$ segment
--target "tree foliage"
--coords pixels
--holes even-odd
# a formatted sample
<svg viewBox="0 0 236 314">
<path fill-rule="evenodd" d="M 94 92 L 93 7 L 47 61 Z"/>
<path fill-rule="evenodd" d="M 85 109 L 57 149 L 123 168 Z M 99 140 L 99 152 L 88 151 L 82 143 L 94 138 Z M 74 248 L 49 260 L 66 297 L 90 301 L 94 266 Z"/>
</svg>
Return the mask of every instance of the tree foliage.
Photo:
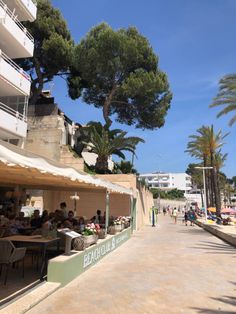
<svg viewBox="0 0 236 314">
<path fill-rule="evenodd" d="M 26 22 L 25 25 L 34 38 L 35 45 L 33 58 L 19 59 L 17 61 L 24 70 L 29 72 L 32 80 L 30 103 L 34 105 L 43 89 L 45 83 L 52 81 L 54 76 L 67 72 L 71 62 L 73 42 L 66 23 L 58 9 L 54 8 L 49 0 L 37 0 L 37 19 L 32 23 Z"/>
<path fill-rule="evenodd" d="M 198 189 L 202 189 L 203 188 L 202 175 L 201 171 L 195 168 L 203 165 L 202 164 L 196 163 L 190 163 L 187 168 L 186 171 L 187 174 L 191 176 L 191 178 L 193 185 L 194 186 Z"/>
<path fill-rule="evenodd" d="M 225 107 L 218 113 L 217 117 L 233 112 L 235 113 L 236 109 L 236 74 L 229 74 L 231 75 L 227 75 L 220 80 L 219 85 L 219 91 L 216 97 L 210 107 L 223 106 Z M 236 121 L 236 114 L 230 119 L 229 124 L 231 127 Z"/>
<path fill-rule="evenodd" d="M 177 199 L 183 199 L 184 197 L 184 192 L 180 190 L 176 189 L 173 189 L 169 191 L 165 191 L 158 189 L 152 188 L 150 189 L 153 195 L 154 200 L 155 199 L 160 197 L 162 199 L 172 199 L 170 200 Z"/>
<path fill-rule="evenodd" d="M 97 173 L 108 173 L 108 158 L 112 155 L 116 155 L 124 160 L 125 158 L 123 151 L 128 151 L 134 154 L 136 147 L 140 142 L 144 143 L 144 140 L 138 137 L 126 137 L 127 132 L 117 129 L 109 130 L 107 125 L 103 126 L 100 122 L 90 122 L 84 129 L 84 131 L 82 127 L 81 131 L 83 142 L 89 151 L 98 155 L 96 162 L 95 169 Z"/>
<path fill-rule="evenodd" d="M 68 80 L 69 94 L 72 99 L 76 99 L 82 96 L 83 101 L 98 108 L 103 108 L 103 115 L 107 125 L 111 124 L 110 116 L 115 114 L 116 121 L 130 125 L 134 125 L 138 128 L 154 129 L 162 127 L 165 121 L 165 117 L 170 106 L 172 96 L 170 91 L 166 74 L 159 69 L 158 64 L 158 59 L 148 41 L 145 37 L 139 34 L 136 28 L 132 27 L 115 31 L 107 24 L 103 23 L 90 30 L 86 37 L 77 45 L 74 51 L 73 65 L 71 67 L 71 74 Z"/>
<path fill-rule="evenodd" d="M 114 166 L 113 173 L 130 174 L 136 174 L 138 173 L 136 169 L 135 169 L 130 161 L 121 160 L 119 163 L 115 163 Z"/>
</svg>

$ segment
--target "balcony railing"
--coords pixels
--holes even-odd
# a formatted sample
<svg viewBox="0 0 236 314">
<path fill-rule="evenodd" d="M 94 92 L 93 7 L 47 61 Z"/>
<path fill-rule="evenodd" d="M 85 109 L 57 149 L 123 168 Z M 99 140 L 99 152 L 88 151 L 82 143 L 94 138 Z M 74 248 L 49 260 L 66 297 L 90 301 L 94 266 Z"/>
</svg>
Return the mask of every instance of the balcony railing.
<svg viewBox="0 0 236 314">
<path fill-rule="evenodd" d="M 32 35 L 28 32 L 24 25 L 19 21 L 13 11 L 10 10 L 5 3 L 1 0 L 0 1 L 0 7 L 2 7 L 7 15 L 14 21 L 17 25 L 25 34 L 34 44 L 34 39 Z"/>
<path fill-rule="evenodd" d="M 2 110 L 11 115 L 22 121 L 27 122 L 27 120 L 26 116 L 25 116 L 17 111 L 8 106 L 1 102 L 0 103 L 0 110 Z"/>
<path fill-rule="evenodd" d="M 30 76 L 11 59 L 3 52 L 0 49 L 0 58 L 2 57 L 4 61 L 5 61 L 11 66 L 18 72 L 26 79 L 30 82 L 31 82 L 31 80 Z"/>
</svg>

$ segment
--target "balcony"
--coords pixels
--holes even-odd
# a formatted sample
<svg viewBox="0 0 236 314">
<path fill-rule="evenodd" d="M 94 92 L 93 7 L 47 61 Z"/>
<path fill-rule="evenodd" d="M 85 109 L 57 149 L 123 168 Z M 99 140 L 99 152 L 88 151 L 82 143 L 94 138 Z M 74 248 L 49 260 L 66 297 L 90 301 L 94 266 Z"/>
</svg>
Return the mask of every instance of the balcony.
<svg viewBox="0 0 236 314">
<path fill-rule="evenodd" d="M 18 111 L 17 111 L 1 102 L 0 103 L 0 138 L 3 140 L 15 139 L 24 138 L 26 137 L 27 129 L 27 125 L 26 116 Z"/>
<path fill-rule="evenodd" d="M 11 59 L 17 58 L 32 57 L 34 49 L 34 40 L 32 36 L 23 25 L 17 18 L 14 11 L 11 11 L 4 2 L 0 0 L 0 47 Z"/>
<path fill-rule="evenodd" d="M 37 11 L 37 4 L 36 0 L 4 0 L 4 1 L 7 5 L 11 11 L 15 11 L 17 16 L 20 21 L 28 21 L 32 22 L 36 19 Z"/>
<path fill-rule="evenodd" d="M 29 75 L 25 72 L 14 62 L 4 53 L 0 50 L 0 96 L 10 96 L 23 95 L 28 96 L 30 93 L 31 80 Z"/>
</svg>

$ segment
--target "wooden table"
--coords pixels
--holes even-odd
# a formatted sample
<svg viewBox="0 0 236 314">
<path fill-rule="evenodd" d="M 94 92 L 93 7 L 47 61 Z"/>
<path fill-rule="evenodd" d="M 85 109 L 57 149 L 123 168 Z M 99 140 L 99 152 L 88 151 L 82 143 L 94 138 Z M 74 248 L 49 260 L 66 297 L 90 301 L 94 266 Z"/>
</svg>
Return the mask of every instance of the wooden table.
<svg viewBox="0 0 236 314">
<path fill-rule="evenodd" d="M 15 236 L 11 236 L 2 238 L 4 240 L 9 240 L 13 242 L 16 246 L 23 246 L 25 247 L 35 245 L 33 246 L 38 246 L 42 248 L 42 262 L 40 274 L 40 279 L 43 280 L 43 273 L 46 263 L 46 252 L 48 247 L 56 244 L 57 246 L 57 250 L 59 253 L 59 244 L 60 238 L 55 238 L 49 239 L 41 237 L 43 236 L 37 235 L 32 236 L 18 235 L 13 235 Z"/>
</svg>

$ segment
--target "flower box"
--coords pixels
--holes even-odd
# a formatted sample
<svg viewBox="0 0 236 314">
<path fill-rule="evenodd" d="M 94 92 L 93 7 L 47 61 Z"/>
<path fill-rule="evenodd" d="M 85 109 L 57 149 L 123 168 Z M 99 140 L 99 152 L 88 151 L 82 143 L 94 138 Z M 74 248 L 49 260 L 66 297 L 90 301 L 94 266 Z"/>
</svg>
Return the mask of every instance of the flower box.
<svg viewBox="0 0 236 314">
<path fill-rule="evenodd" d="M 114 225 L 116 232 L 120 232 L 124 229 L 124 225 L 122 224 L 118 224 L 120 225 Z"/>
<path fill-rule="evenodd" d="M 96 243 L 98 239 L 98 236 L 94 234 L 95 235 L 83 236 L 83 239 L 86 247 L 90 247 L 89 246 Z"/>
<path fill-rule="evenodd" d="M 125 222 L 124 225 L 125 230 L 126 228 L 130 227 L 130 222 Z"/>
<path fill-rule="evenodd" d="M 97 231 L 98 239 L 105 239 L 106 238 L 106 234 L 104 229 L 101 229 Z"/>
<path fill-rule="evenodd" d="M 87 248 L 91 245 L 96 243 L 98 239 L 98 236 L 94 234 L 94 235 L 83 236 L 77 237 L 79 238 L 74 239 L 73 244 L 73 249 L 78 251 L 82 251 Z"/>
<path fill-rule="evenodd" d="M 107 230 L 108 234 L 113 235 L 115 235 L 117 232 L 116 228 L 114 227 L 116 226 L 109 226 L 108 228 L 108 232 Z"/>
</svg>

